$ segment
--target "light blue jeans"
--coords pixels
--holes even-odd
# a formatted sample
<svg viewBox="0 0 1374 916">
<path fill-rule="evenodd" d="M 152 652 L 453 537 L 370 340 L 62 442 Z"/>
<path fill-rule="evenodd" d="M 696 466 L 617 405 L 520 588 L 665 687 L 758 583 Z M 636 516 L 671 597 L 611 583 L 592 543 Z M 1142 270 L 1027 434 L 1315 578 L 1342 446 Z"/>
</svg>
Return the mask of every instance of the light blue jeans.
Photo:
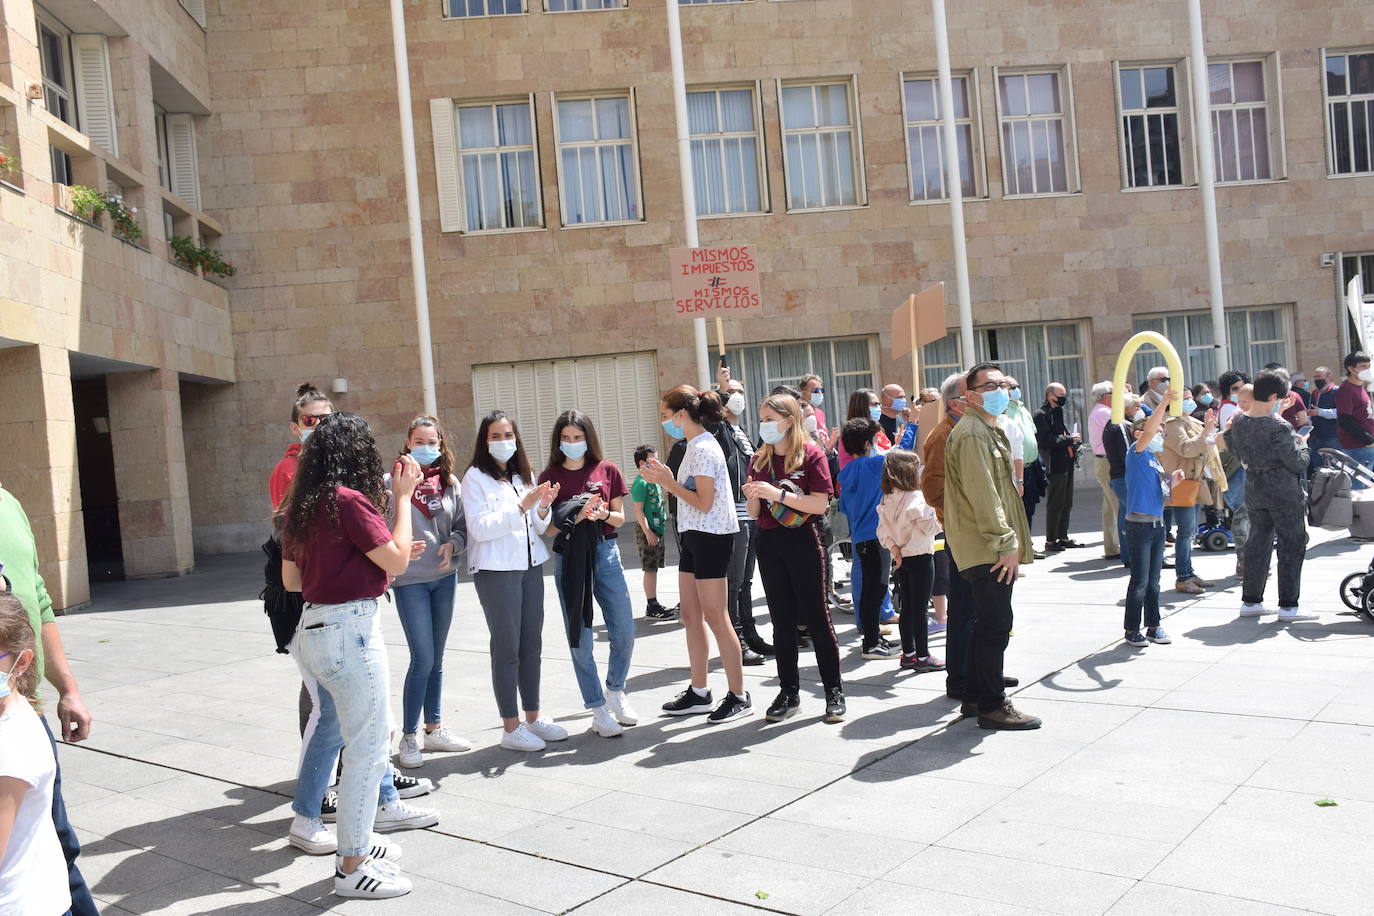
<svg viewBox="0 0 1374 916">
<path fill-rule="evenodd" d="M 1356 448 L 1342 449 L 1350 458 L 1367 469 L 1374 470 L 1374 445 Z M 1355 478 L 1352 485 L 1353 489 L 1363 489 L 1368 486 L 1361 478 Z"/>
<path fill-rule="evenodd" d="M 446 641 L 453 614 L 456 573 L 433 581 L 393 587 L 393 592 L 399 617 L 409 647 L 410 661 L 404 682 L 402 728 L 403 733 L 412 734 L 418 731 L 422 709 L 425 723 L 437 725 L 441 722 L 441 694 L 443 678 L 443 659 Z"/>
<path fill-rule="evenodd" d="M 374 788 L 389 769 L 389 673 L 376 599 L 360 599 L 340 604 L 324 605 L 306 604 L 297 627 L 296 641 L 302 666 L 316 678 L 333 703 L 343 743 L 343 769 L 338 802 L 338 856 L 362 856 L 368 852 L 375 815 Z"/>
<path fill-rule="evenodd" d="M 603 540 L 598 543 L 594 582 L 594 598 L 601 609 L 611 647 L 610 657 L 605 684 L 606 690 L 623 691 L 630 666 L 636 632 L 631 601 L 626 584 L 618 546 L 616 540 Z M 591 709 L 604 705 L 605 698 L 593 653 L 594 631 L 589 627 L 583 629 L 579 647 L 570 650 L 577 680 L 586 708 Z M 561 586 L 563 559 L 562 554 L 556 554 L 554 572 L 560 606 L 565 609 Z"/>
<path fill-rule="evenodd" d="M 1172 507 L 1173 521 L 1178 528 L 1174 546 L 1175 578 L 1180 582 L 1191 578 L 1195 575 L 1192 560 L 1193 547 L 1197 532 L 1197 517 L 1198 507 L 1194 505 L 1189 507 Z"/>
</svg>

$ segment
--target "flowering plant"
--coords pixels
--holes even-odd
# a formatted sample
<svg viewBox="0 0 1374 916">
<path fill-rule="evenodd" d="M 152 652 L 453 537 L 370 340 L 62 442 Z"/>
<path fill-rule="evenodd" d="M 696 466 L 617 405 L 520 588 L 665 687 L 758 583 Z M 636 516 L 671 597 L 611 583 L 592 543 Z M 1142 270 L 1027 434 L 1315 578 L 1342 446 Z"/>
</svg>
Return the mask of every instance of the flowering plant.
<svg viewBox="0 0 1374 916">
<path fill-rule="evenodd" d="M 16 174 L 18 169 L 17 157 L 6 147 L 0 145 L 0 174 L 12 176 Z"/>
<path fill-rule="evenodd" d="M 233 276 L 236 272 L 236 268 L 221 257 L 220 253 L 211 248 L 198 246 L 189 236 L 172 236 L 168 241 L 176 261 L 189 269 L 199 268 L 206 273 L 222 277 Z"/>
<path fill-rule="evenodd" d="M 137 208 L 126 205 L 121 195 L 111 192 L 101 192 L 85 186 L 73 185 L 67 190 L 71 209 L 74 214 L 95 223 L 102 213 L 108 213 L 116 235 L 130 242 L 136 242 L 142 235 L 142 230 L 136 218 Z"/>
</svg>

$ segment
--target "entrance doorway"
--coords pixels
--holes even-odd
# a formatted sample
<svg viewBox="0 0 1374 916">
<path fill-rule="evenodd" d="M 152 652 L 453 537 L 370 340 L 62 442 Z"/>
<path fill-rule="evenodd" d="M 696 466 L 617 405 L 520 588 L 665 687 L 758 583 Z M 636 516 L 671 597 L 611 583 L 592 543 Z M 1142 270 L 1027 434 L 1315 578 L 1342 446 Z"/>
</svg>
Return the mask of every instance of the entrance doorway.
<svg viewBox="0 0 1374 916">
<path fill-rule="evenodd" d="M 83 514 L 89 576 L 93 582 L 125 578 L 113 452 L 110 432 L 107 388 L 105 376 L 72 379 L 75 418 L 79 485 Z"/>
</svg>

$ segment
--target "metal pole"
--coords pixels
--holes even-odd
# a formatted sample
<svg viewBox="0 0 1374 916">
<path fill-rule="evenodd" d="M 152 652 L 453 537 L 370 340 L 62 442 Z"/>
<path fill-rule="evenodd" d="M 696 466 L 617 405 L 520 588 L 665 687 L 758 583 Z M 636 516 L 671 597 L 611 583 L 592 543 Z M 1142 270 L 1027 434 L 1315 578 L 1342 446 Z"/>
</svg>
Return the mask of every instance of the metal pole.
<svg viewBox="0 0 1374 916">
<path fill-rule="evenodd" d="M 968 368 L 976 362 L 962 196 L 962 182 L 960 172 L 949 56 L 949 45 L 944 0 L 932 0 L 932 7 L 936 44 L 942 126 L 942 137 L 946 171 L 946 184 L 950 205 L 955 275 L 960 321 L 961 352 L 964 365 Z"/>
<path fill-rule="evenodd" d="M 1213 337 L 1218 359 L 1217 373 L 1229 369 L 1231 364 L 1225 314 L 1215 195 L 1215 183 L 1209 88 L 1200 0 L 1188 0 L 1190 43 L 1190 62 L 1195 142 L 1202 199 Z"/>
<path fill-rule="evenodd" d="M 401 0 L 391 0 L 390 5 L 402 143 L 402 153 L 406 196 L 412 275 L 415 299 L 421 379 L 425 413 L 431 416 L 437 416 L 437 403 L 429 313 L 428 292 L 419 198 L 413 116 L 403 4 Z"/>
<path fill-rule="evenodd" d="M 680 175 L 686 242 L 688 247 L 694 248 L 699 246 L 694 184 L 691 161 L 690 132 L 688 117 L 680 22 L 679 0 L 665 0 L 668 25 L 668 32 Z M 704 391 L 712 386 L 708 337 L 705 318 L 697 318 L 693 320 L 694 332 L 694 343 L 698 373 L 699 388 Z"/>
</svg>

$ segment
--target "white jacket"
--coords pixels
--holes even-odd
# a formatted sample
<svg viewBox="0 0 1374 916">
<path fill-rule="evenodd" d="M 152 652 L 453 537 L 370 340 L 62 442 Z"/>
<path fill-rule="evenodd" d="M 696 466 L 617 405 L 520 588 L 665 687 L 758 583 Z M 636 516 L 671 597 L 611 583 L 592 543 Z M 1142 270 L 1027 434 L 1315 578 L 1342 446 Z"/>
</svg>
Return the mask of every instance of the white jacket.
<svg viewBox="0 0 1374 916">
<path fill-rule="evenodd" d="M 469 468 L 462 481 L 462 503 L 468 534 L 467 558 L 469 571 L 519 571 L 543 564 L 550 554 L 541 537 L 548 528 L 553 512 L 541 520 L 538 507 L 522 513 L 518 502 L 532 489 L 517 475 L 513 481 L 497 480 L 477 468 Z"/>
<path fill-rule="evenodd" d="M 934 537 L 940 532 L 941 527 L 934 509 L 927 504 L 919 491 L 898 491 L 883 496 L 877 508 L 878 520 L 877 534 L 880 544 L 892 553 L 906 558 L 932 553 L 934 549 Z"/>
</svg>

